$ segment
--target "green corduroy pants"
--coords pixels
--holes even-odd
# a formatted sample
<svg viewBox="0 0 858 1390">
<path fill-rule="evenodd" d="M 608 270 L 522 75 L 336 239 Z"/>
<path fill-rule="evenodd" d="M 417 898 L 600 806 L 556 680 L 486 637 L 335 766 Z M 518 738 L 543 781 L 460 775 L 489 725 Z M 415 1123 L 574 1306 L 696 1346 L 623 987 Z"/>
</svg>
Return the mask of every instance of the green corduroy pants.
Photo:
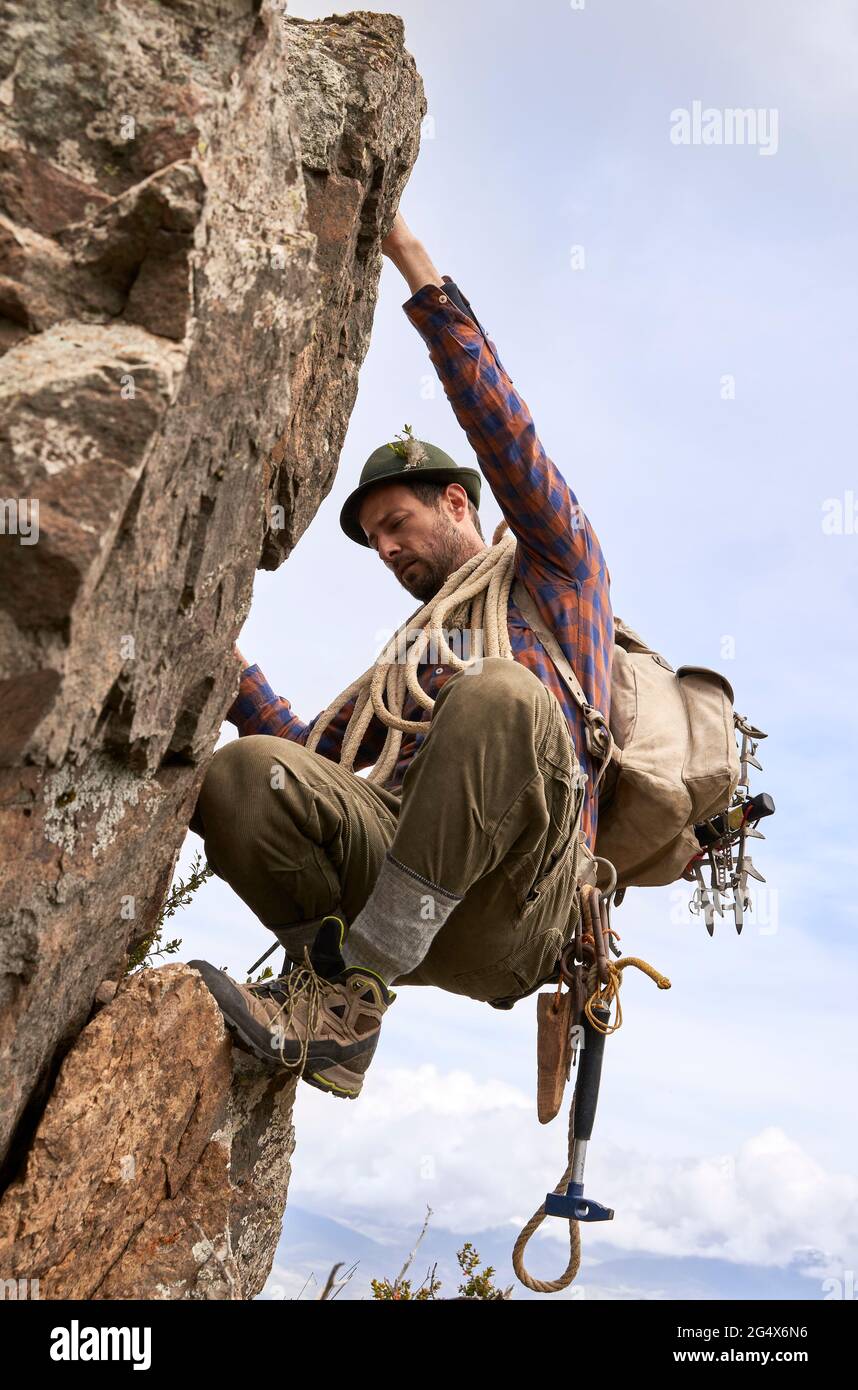
<svg viewBox="0 0 858 1390">
<path fill-rule="evenodd" d="M 527 667 L 511 659 L 485 657 L 478 671 L 459 672 L 444 685 L 435 702 L 427 734 L 396 791 L 381 787 L 291 740 L 265 735 L 242 736 L 216 751 L 207 770 L 190 827 L 204 838 L 207 861 L 269 929 L 287 929 L 337 911 L 353 922 L 369 896 L 386 852 L 427 881 L 462 897 L 433 940 L 421 964 L 392 983 L 430 985 L 506 1008 L 549 977 L 578 920 L 575 882 L 581 851 L 578 832 L 585 786 L 564 715 L 556 698 Z"/>
</svg>

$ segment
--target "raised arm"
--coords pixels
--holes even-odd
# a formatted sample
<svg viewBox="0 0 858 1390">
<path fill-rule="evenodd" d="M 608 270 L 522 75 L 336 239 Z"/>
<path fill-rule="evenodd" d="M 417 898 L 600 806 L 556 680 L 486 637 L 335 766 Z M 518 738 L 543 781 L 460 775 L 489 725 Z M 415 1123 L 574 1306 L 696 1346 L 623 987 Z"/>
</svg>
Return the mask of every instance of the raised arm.
<svg viewBox="0 0 858 1390">
<path fill-rule="evenodd" d="M 394 264 L 406 280 L 413 295 L 425 285 L 442 286 L 442 278 L 423 245 L 413 234 L 408 227 L 401 212 L 397 212 L 391 231 L 382 243 L 382 251 Z"/>
<path fill-rule="evenodd" d="M 527 406 L 500 361 L 497 350 L 451 277 L 441 276 L 423 246 L 398 214 L 393 229 L 381 248 L 402 273 L 412 291 L 412 298 L 402 307 L 427 344 L 432 361 L 459 422 L 465 432 L 494 495 L 522 549 L 525 567 L 556 581 L 558 577 L 580 584 L 607 574 L 600 544 L 572 489 L 543 449 Z"/>
</svg>

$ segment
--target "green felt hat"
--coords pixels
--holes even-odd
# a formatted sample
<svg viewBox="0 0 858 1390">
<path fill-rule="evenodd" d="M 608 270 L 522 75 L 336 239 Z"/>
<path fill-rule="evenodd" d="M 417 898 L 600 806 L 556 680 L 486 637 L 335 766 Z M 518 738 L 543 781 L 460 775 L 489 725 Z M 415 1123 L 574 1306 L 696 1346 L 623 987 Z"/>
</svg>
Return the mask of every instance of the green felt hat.
<svg viewBox="0 0 858 1390">
<path fill-rule="evenodd" d="M 362 468 L 359 484 L 346 500 L 340 513 L 340 524 L 346 535 L 359 544 L 367 547 L 368 543 L 358 520 L 358 512 L 365 497 L 371 488 L 382 482 L 402 481 L 457 482 L 461 484 L 474 506 L 479 507 L 481 475 L 477 469 L 457 465 L 453 459 L 437 446 L 412 438 L 410 427 L 406 426 L 405 437 L 380 446 L 371 454 Z"/>
</svg>

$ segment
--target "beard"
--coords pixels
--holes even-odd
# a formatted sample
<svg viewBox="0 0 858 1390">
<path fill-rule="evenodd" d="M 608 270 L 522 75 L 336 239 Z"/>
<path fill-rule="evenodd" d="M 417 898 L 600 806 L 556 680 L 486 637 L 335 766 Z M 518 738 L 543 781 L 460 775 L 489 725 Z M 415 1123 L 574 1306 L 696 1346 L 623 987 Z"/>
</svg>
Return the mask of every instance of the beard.
<svg viewBox="0 0 858 1390">
<path fill-rule="evenodd" d="M 413 567 L 399 579 L 400 584 L 413 596 L 425 604 L 437 594 L 452 574 L 463 565 L 473 553 L 460 530 L 441 512 L 433 528 L 428 555 L 410 557 Z"/>
</svg>

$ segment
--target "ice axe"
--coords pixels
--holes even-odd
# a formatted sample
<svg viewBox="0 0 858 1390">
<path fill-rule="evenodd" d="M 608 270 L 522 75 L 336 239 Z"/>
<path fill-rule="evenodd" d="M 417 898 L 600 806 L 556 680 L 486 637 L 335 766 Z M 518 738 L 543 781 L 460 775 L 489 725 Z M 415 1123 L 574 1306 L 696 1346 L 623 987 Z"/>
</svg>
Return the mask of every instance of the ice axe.
<svg viewBox="0 0 858 1390">
<path fill-rule="evenodd" d="M 583 1037 L 574 1098 L 574 1133 L 570 1180 L 565 1193 L 553 1192 L 547 1194 L 545 1201 L 545 1214 L 580 1221 L 600 1221 L 613 1219 L 614 1211 L 584 1195 L 584 1170 L 588 1143 L 591 1137 L 597 1107 L 606 1034 L 594 1026 L 585 1015 L 583 1022 Z M 599 1022 L 606 1026 L 610 1017 L 610 1009 L 603 1004 L 594 1004 L 592 1010 Z"/>
<path fill-rule="evenodd" d="M 581 1253 L 579 1223 L 613 1220 L 614 1211 L 584 1194 L 584 1171 L 587 1151 L 595 1120 L 606 1037 L 621 1027 L 622 1017 L 618 990 L 626 967 L 644 972 L 660 989 L 670 989 L 670 981 L 649 963 L 637 957 L 624 957 L 614 946 L 615 933 L 610 924 L 608 895 L 601 894 L 592 882 L 579 885 L 581 910 L 573 939 L 560 955 L 559 976 L 569 987 L 572 1000 L 563 1017 L 581 1032 L 577 1079 L 569 1118 L 566 1168 L 556 1190 L 547 1194 L 534 1216 L 525 1224 L 514 1246 L 512 1260 L 516 1276 L 528 1288 L 541 1293 L 556 1293 L 568 1287 L 579 1272 Z M 566 1269 L 556 1280 L 535 1279 L 524 1265 L 524 1250 L 546 1216 L 556 1216 L 569 1221 L 570 1252 Z M 552 1118 L 560 1107 L 556 1088 L 544 1087 L 537 1099 L 543 1101 L 542 1122 Z M 558 1057 L 563 1065 L 572 1059 L 555 1045 L 543 1053 L 543 1060 L 556 1066 Z M 607 946 L 620 958 L 614 963 L 607 959 Z M 610 1024 L 612 1000 L 616 1005 L 616 1019 Z M 616 889 L 615 871 L 608 894 Z M 551 1080 L 550 1064 L 544 1074 Z"/>
</svg>

